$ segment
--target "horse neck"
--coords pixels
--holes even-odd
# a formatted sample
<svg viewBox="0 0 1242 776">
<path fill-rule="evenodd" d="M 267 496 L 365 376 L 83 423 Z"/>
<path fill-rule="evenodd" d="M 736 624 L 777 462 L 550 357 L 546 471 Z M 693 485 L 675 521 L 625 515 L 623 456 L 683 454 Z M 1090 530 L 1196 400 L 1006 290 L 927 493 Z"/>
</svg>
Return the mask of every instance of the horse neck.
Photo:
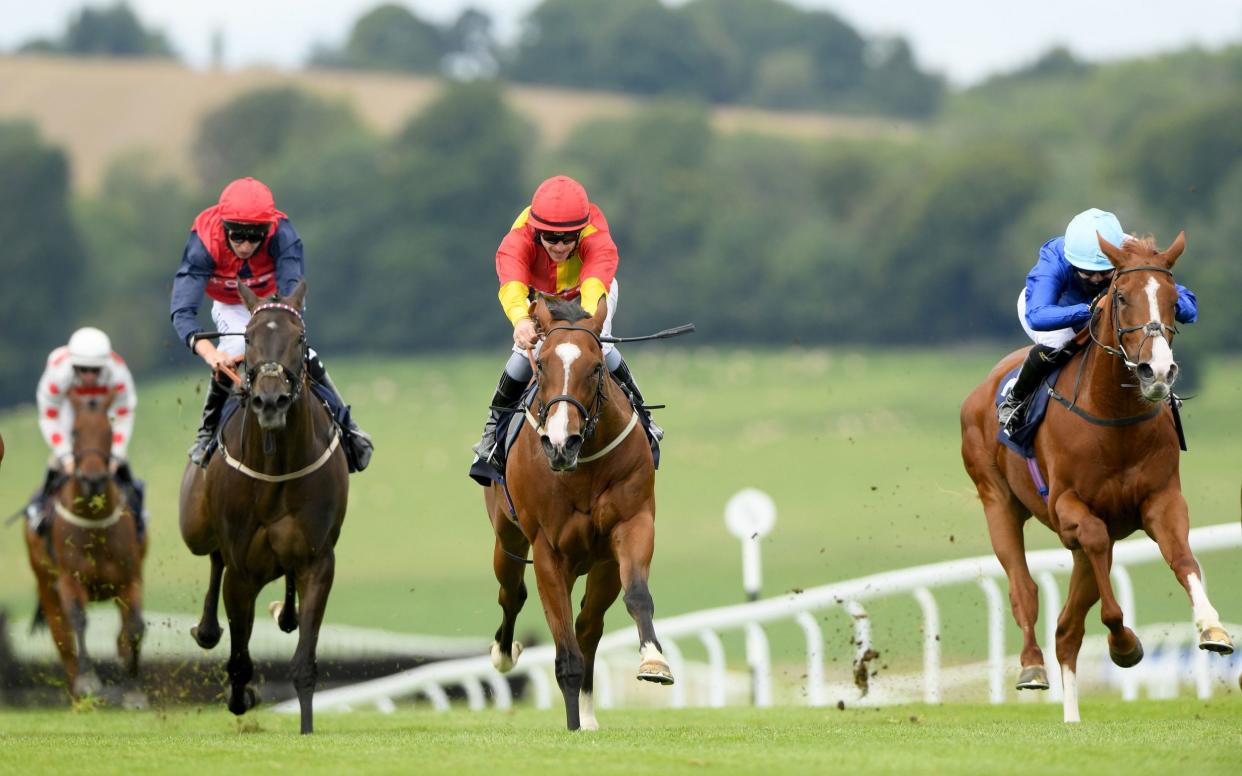
<svg viewBox="0 0 1242 776">
<path fill-rule="evenodd" d="M 317 408 L 318 400 L 310 389 L 309 379 L 303 376 L 303 384 L 298 399 L 289 407 L 284 428 L 272 432 L 275 436 L 275 450 L 270 456 L 264 453 L 264 439 L 266 432 L 262 429 L 245 403 L 238 411 L 244 414 L 242 419 L 244 431 L 241 451 L 235 456 L 244 463 L 264 471 L 300 469 L 322 451 L 316 441 L 320 435 L 319 431 L 327 422 L 326 412 Z"/>
<path fill-rule="evenodd" d="M 1082 403 L 1096 410 L 1103 417 L 1123 417 L 1141 414 L 1151 406 L 1132 385 L 1137 382 L 1137 378 L 1125 364 L 1122 358 L 1107 352 L 1098 344 L 1090 342 L 1084 355 L 1081 395 Z M 1110 306 L 1106 315 L 1101 315 L 1096 331 L 1099 343 L 1120 350 Z"/>
<path fill-rule="evenodd" d="M 80 517 L 88 519 L 104 519 L 111 515 L 120 501 L 120 492 L 114 480 L 110 475 L 102 496 L 102 503 L 97 506 L 95 500 L 87 498 L 83 495 L 81 485 L 76 477 L 70 476 L 61 489 L 60 493 L 68 496 L 64 501 L 65 507 L 72 513 Z"/>
<path fill-rule="evenodd" d="M 590 455 L 610 444 L 625 430 L 633 414 L 634 409 L 626 394 L 621 389 L 610 375 L 605 375 L 606 384 L 605 391 L 605 400 L 598 423 L 591 439 L 583 451 L 583 455 Z M 625 444 L 609 454 L 619 455 Z M 641 428 L 635 428 L 630 434 L 641 433 Z"/>
</svg>

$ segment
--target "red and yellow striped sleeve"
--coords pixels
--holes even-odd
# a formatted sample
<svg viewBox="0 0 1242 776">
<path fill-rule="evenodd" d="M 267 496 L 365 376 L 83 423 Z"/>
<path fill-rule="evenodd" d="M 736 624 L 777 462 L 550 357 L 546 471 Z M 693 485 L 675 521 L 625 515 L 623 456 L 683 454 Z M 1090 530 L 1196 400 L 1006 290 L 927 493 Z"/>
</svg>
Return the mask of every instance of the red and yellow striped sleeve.
<svg viewBox="0 0 1242 776">
<path fill-rule="evenodd" d="M 593 315 L 597 308 L 600 299 L 608 293 L 616 273 L 619 259 L 617 248 L 611 237 L 606 219 L 598 206 L 592 204 L 590 224 L 582 233 L 578 250 L 582 260 L 582 266 L 580 272 L 580 303 L 585 311 Z"/>
</svg>

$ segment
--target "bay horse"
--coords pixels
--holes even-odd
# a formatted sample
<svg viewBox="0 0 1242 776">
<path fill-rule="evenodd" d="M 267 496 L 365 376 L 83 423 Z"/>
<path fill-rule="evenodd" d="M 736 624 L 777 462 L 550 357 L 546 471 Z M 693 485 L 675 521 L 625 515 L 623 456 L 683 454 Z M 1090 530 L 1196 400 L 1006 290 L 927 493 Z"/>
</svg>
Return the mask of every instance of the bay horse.
<svg viewBox="0 0 1242 776">
<path fill-rule="evenodd" d="M 512 669 L 521 653 L 521 644 L 513 640 L 516 618 L 527 596 L 524 578 L 526 552 L 531 549 L 537 586 L 555 646 L 555 675 L 564 699 L 568 730 L 598 730 L 593 701 L 593 670 L 605 612 L 624 589 L 624 602 L 638 629 L 641 659 L 637 679 L 669 685 L 674 680 L 653 628 L 654 604 L 647 584 L 654 547 L 655 494 L 653 454 L 632 404 L 607 371 L 600 336 L 607 313 L 606 298 L 591 317 L 577 303 L 539 296 L 529 308 L 543 339 L 535 364 L 535 409 L 513 419 L 526 424 L 509 455 L 506 472 L 509 496 L 498 482 L 485 489 L 485 503 L 495 534 L 493 561 L 503 616 L 491 650 L 493 665 L 502 672 Z M 578 617 L 574 623 L 571 595 L 577 577 L 588 577 Z"/>
<path fill-rule="evenodd" d="M 1227 654 L 1234 648 L 1205 592 L 1200 568 L 1188 544 L 1189 516 L 1179 476 L 1179 433 L 1170 400 L 1178 369 L 1172 350 L 1177 293 L 1171 270 L 1186 245 L 1181 232 L 1170 247 L 1161 253 L 1151 239 L 1127 239 L 1120 248 L 1099 237 L 1099 245 L 1115 268 L 1110 286 L 1093 305 L 1089 325 L 1078 335 L 1082 348 L 1059 373 L 1047 416 L 1035 436 L 1036 463 L 1047 482 L 1046 502 L 1038 493 L 1026 460 L 997 441 L 998 425 L 994 400 L 1001 379 L 1025 358 L 1026 349 L 1007 355 L 967 397 L 961 407 L 962 459 L 982 501 L 993 548 L 1008 577 L 1013 615 L 1024 636 L 1018 689 L 1048 689 L 1048 680 L 1035 632 L 1039 593 L 1025 562 L 1023 524 L 1032 515 L 1054 531 L 1074 556 L 1066 602 L 1056 624 L 1056 652 L 1062 675 L 1064 721 L 1079 722 L 1075 672 L 1087 612 L 1099 599 L 1112 662 L 1125 668 L 1138 663 L 1144 654 L 1139 639 L 1125 624 L 1110 581 L 1112 543 L 1140 529 L 1153 539 L 1189 597 L 1201 649 Z"/>
<path fill-rule="evenodd" d="M 103 688 L 86 647 L 87 603 L 112 599 L 118 606 L 122 624 L 116 645 L 127 676 L 121 704 L 127 708 L 144 708 L 148 702 L 139 682 L 140 647 L 145 628 L 143 617 L 143 563 L 147 551 L 148 535 L 139 540 L 137 520 L 111 471 L 113 434 L 107 411 L 115 395 L 82 395 L 72 390 L 67 397 L 74 411 L 72 476 L 63 477 L 52 498 L 53 517 L 46 536 L 39 536 L 32 525 L 27 525 L 25 537 L 29 561 L 36 579 L 39 604 L 64 667 L 69 691 L 74 700 L 99 693 Z"/>
<path fill-rule="evenodd" d="M 261 299 L 243 285 L 238 290 L 252 316 L 245 330 L 245 375 L 239 386 L 241 406 L 221 427 L 220 446 L 205 469 L 188 462 L 182 481 L 180 497 L 180 528 L 185 543 L 194 554 L 211 556 L 210 578 L 200 622 L 190 633 L 205 650 L 216 646 L 222 634 L 217 615 L 221 588 L 230 630 L 231 652 L 226 668 L 231 685 L 227 708 L 240 716 L 259 702 L 251 685 L 254 667 L 248 650 L 258 594 L 267 583 L 283 576 L 286 582 L 284 603 L 271 606 L 282 631 L 301 631 L 291 663 L 291 678 L 299 699 L 301 734 L 313 732 L 313 693 L 317 678 L 316 645 L 334 575 L 334 549 L 345 517 L 348 493 L 347 464 L 338 429 L 321 402 L 311 393 L 305 366 L 308 347 L 302 314 L 306 286 L 303 280 L 289 296 Z"/>
</svg>

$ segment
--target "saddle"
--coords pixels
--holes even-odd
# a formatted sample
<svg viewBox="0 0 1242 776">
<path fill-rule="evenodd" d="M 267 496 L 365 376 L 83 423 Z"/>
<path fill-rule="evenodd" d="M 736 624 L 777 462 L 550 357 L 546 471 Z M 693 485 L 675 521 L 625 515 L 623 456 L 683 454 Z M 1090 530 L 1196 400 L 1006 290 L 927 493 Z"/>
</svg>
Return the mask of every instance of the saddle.
<svg viewBox="0 0 1242 776">
<path fill-rule="evenodd" d="M 1045 417 L 1051 390 L 1055 385 L 1062 368 L 1058 367 L 1046 376 L 1022 407 L 1024 424 L 1010 435 L 1006 434 L 1003 428 L 998 429 L 997 437 L 999 441 L 1024 458 L 1030 459 L 1035 457 L 1034 440 L 1039 427 Z M 997 407 L 1008 395 L 1016 381 L 1021 365 L 1007 373 L 1000 383 L 994 402 Z"/>
</svg>

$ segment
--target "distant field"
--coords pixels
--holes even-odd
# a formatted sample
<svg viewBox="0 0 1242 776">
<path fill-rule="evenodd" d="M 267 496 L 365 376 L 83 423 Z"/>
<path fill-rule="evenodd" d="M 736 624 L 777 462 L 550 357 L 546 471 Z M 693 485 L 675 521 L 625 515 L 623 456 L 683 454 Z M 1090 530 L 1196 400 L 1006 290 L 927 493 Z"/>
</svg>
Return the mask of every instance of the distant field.
<svg viewBox="0 0 1242 776">
<path fill-rule="evenodd" d="M 957 412 L 960 400 L 998 355 L 993 352 L 792 350 L 762 354 L 748 351 L 684 350 L 655 344 L 629 346 L 627 354 L 648 397 L 671 405 L 659 415 L 668 433 L 657 483 L 657 547 L 651 584 L 659 616 L 741 601 L 739 546 L 723 525 L 723 504 L 740 487 L 758 487 L 771 493 L 780 512 L 774 533 L 763 544 L 765 595 L 901 567 L 989 553 L 990 546 L 974 490 L 960 465 Z M 487 637 L 500 617 L 490 563 L 492 541 L 479 487 L 464 475 L 504 353 L 488 355 L 381 360 L 327 355 L 329 366 L 364 426 L 375 434 L 377 453 L 371 470 L 352 478 L 350 507 L 338 553 L 338 570 L 327 621 L 411 632 Z M 197 611 L 208 565 L 184 549 L 177 529 L 176 488 L 199 415 L 201 372 L 139 386 L 140 402 L 133 456 L 136 472 L 149 483 L 154 521 L 148 569 L 148 607 L 164 611 Z M 1214 362 L 1199 396 L 1184 408 L 1191 451 L 1183 456 L 1183 480 L 1195 526 L 1238 520 L 1237 409 L 1242 388 L 1242 362 Z M 9 447 L 0 478 L 0 502 L 6 514 L 22 505 L 39 477 L 46 454 L 30 407 L 0 414 L 0 431 Z M 1135 572 L 1140 620 L 1145 623 L 1189 620 L 1187 599 L 1168 570 L 1156 563 Z M 984 628 L 977 588 L 943 594 L 945 649 L 982 659 Z M 17 525 L 0 533 L 0 606 L 25 616 L 33 605 L 31 579 Z M 917 605 L 911 599 L 874 607 L 876 642 L 917 655 Z M 1204 559 L 1213 600 L 1227 622 L 1242 619 L 1242 565 L 1221 554 Z M 544 633 L 542 610 L 533 600 L 519 619 L 519 633 Z M 1059 546 L 1051 533 L 1034 523 L 1027 530 L 1031 549 Z M 842 620 L 839 632 L 829 634 L 830 648 L 849 655 L 849 626 Z M 622 605 L 610 612 L 609 627 L 632 627 Z M 790 652 L 776 659 L 801 659 L 796 627 L 789 626 Z M 1103 631 L 1093 612 L 1088 633 Z"/>
<path fill-rule="evenodd" d="M 530 711 L 438 714 L 404 710 L 391 715 L 368 712 L 316 716 L 316 733 L 307 739 L 297 736 L 297 716 L 257 712 L 235 721 L 222 707 L 133 713 L 103 712 L 0 712 L 0 773 L 87 772 L 91 774 L 197 772 L 206 764 L 308 773 L 503 773 L 518 776 L 553 773 L 632 774 L 734 773 L 1035 774 L 1235 774 L 1242 770 L 1242 705 L 1226 701 L 1088 702 L 1083 704 L 1084 723 L 1066 727 L 1055 705 L 902 707 L 846 710 L 796 708 L 639 711 L 601 711 L 599 732 L 570 734 L 564 730 L 561 711 Z"/>
<path fill-rule="evenodd" d="M 189 152 L 202 116 L 244 92 L 263 87 L 292 86 L 350 103 L 364 120 L 381 131 L 391 132 L 433 99 L 443 87 L 443 81 L 410 75 L 340 71 L 281 72 L 272 70 L 192 71 L 174 63 L 145 60 L 57 58 L 0 56 L 0 119 L 33 119 L 48 140 L 67 147 L 76 186 L 91 189 L 99 183 L 109 161 L 121 152 L 138 148 L 148 149 L 148 159 L 182 175 L 191 172 Z M 907 136 L 916 132 L 913 124 L 895 119 L 871 119 L 806 112 L 774 112 L 744 107 L 720 107 L 713 110 L 715 125 L 723 131 L 746 131 L 800 138 Z M 643 101 L 610 93 L 525 86 L 509 88 L 510 105 L 535 125 L 544 143 L 555 146 L 582 122 L 631 114 Z"/>
</svg>

